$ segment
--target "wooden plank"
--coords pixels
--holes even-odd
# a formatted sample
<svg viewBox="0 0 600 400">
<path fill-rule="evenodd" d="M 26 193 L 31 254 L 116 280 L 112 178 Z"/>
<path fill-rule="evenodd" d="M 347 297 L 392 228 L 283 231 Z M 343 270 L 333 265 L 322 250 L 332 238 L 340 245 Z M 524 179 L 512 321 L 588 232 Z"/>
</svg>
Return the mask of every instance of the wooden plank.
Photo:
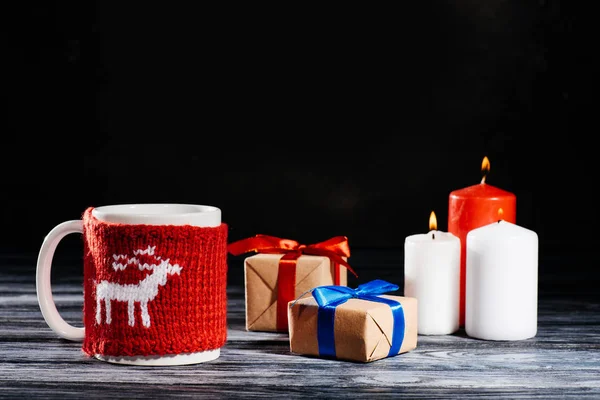
<svg viewBox="0 0 600 400">
<path fill-rule="evenodd" d="M 479 398 L 484 397 L 585 399 L 600 398 L 600 301 L 593 294 L 581 293 L 575 297 L 540 295 L 538 335 L 532 339 L 510 342 L 493 342 L 468 338 L 463 331 L 453 335 L 419 337 L 418 347 L 412 352 L 366 364 L 306 357 L 290 353 L 287 334 L 248 332 L 244 330 L 244 295 L 240 263 L 232 263 L 228 291 L 228 340 L 217 360 L 197 365 L 169 367 L 145 367 L 114 365 L 86 357 L 80 350 L 80 343 L 59 339 L 46 325 L 40 312 L 35 292 L 34 270 L 30 263 L 22 266 L 8 265 L 0 269 L 0 398 L 82 398 L 144 398 L 161 396 L 188 398 L 274 397 L 299 398 L 309 397 L 322 398 Z M 80 326 L 82 301 L 81 278 L 71 268 L 69 275 L 57 278 L 52 287 L 59 311 L 68 322 Z M 377 268 L 370 271 L 374 275 L 393 276 L 396 267 L 381 257 Z"/>
</svg>

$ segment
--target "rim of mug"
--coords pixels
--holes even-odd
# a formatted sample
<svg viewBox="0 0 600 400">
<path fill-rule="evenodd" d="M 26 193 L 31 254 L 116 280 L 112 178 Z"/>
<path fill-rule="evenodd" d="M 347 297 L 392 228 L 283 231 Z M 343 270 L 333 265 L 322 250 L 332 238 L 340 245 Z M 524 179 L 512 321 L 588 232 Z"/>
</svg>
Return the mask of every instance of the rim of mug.
<svg viewBox="0 0 600 400">
<path fill-rule="evenodd" d="M 116 204 L 93 207 L 92 211 L 92 215 L 103 222 L 114 223 L 139 224 L 158 224 L 181 225 L 214 226 L 218 226 L 221 221 L 221 209 L 215 206 L 199 204 L 179 203 L 125 203 L 123 204 Z"/>
</svg>

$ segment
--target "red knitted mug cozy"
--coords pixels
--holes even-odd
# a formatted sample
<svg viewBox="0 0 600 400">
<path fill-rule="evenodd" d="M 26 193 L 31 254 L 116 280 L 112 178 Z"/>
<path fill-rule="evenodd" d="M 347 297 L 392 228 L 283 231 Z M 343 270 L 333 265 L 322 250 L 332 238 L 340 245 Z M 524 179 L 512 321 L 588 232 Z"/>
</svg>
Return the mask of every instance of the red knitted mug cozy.
<svg viewBox="0 0 600 400">
<path fill-rule="evenodd" d="M 84 316 L 85 336 L 82 348 L 87 355 L 126 356 L 159 356 L 197 352 L 221 348 L 225 344 L 227 333 L 227 302 L 226 293 L 227 271 L 227 225 L 223 223 L 217 227 L 205 227 L 166 225 L 117 224 L 101 221 L 94 217 L 90 206 L 83 214 L 84 264 Z"/>
</svg>

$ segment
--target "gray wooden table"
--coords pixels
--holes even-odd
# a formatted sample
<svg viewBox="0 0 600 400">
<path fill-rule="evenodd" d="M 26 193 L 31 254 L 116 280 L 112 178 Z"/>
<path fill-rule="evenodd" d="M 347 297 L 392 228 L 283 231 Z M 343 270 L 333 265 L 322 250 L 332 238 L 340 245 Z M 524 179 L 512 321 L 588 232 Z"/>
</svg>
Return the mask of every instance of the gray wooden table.
<svg viewBox="0 0 600 400">
<path fill-rule="evenodd" d="M 290 353 L 287 334 L 246 332 L 244 328 L 244 296 L 241 258 L 230 260 L 228 280 L 228 340 L 217 360 L 198 365 L 169 367 L 143 367 L 114 365 L 85 357 L 80 350 L 80 344 L 60 339 L 47 327 L 40 312 L 35 291 L 35 257 L 3 255 L 0 271 L 0 398 L 211 398 L 414 398 L 521 398 L 600 399 L 600 301 L 594 291 L 561 289 L 561 279 L 540 280 L 538 336 L 529 340 L 510 342 L 488 342 L 467 337 L 464 332 L 443 336 L 419 336 L 417 349 L 402 355 L 365 364 L 305 357 Z M 57 307 L 67 322 L 81 327 L 82 279 L 78 262 L 70 260 L 55 260 L 53 271 L 53 290 Z M 361 272 L 361 282 L 379 278 L 402 285 L 401 253 L 392 251 L 355 252 L 353 259 L 354 267 Z"/>
</svg>

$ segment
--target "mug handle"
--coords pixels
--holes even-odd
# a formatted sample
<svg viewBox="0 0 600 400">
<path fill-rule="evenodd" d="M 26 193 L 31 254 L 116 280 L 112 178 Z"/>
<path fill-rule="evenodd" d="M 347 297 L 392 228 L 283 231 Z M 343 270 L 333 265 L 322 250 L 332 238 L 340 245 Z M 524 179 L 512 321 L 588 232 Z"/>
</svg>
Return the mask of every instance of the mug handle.
<svg viewBox="0 0 600 400">
<path fill-rule="evenodd" d="M 52 260 L 59 242 L 67 235 L 73 233 L 83 233 L 83 222 L 80 220 L 73 220 L 64 222 L 54 227 L 46 236 L 40 249 L 37 262 L 36 281 L 36 285 L 37 297 L 43 317 L 50 328 L 62 338 L 74 341 L 79 341 L 83 340 L 85 332 L 84 328 L 75 327 L 67 323 L 60 315 L 53 300 L 51 282 L 51 270 Z"/>
</svg>

